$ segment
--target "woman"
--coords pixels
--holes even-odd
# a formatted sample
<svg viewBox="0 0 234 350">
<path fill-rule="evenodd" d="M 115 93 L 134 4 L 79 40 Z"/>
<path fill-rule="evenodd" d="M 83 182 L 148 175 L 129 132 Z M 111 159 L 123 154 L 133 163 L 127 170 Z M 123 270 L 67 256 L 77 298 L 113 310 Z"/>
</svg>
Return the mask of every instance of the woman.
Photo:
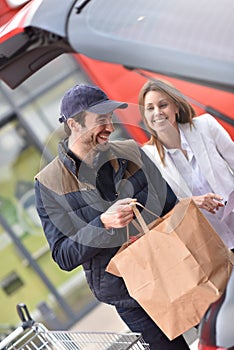
<svg viewBox="0 0 234 350">
<path fill-rule="evenodd" d="M 147 81 L 140 91 L 138 100 L 140 112 L 145 123 L 151 134 L 150 140 L 143 146 L 143 150 L 148 154 L 161 171 L 163 176 L 179 198 L 192 197 L 195 202 L 199 207 L 228 247 L 234 249 L 234 212 L 232 212 L 227 221 L 222 220 L 224 208 L 224 204 L 227 200 L 229 195 L 234 188 L 234 144 L 230 136 L 222 126 L 210 114 L 205 114 L 197 117 L 193 108 L 175 87 L 161 80 Z"/>
</svg>

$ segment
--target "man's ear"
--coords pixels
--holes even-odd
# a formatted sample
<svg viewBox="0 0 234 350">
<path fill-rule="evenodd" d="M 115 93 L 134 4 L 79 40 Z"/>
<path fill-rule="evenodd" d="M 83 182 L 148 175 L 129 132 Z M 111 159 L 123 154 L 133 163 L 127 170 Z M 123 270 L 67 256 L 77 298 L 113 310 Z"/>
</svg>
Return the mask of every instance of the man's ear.
<svg viewBox="0 0 234 350">
<path fill-rule="evenodd" d="M 67 120 L 67 124 L 69 127 L 71 131 L 79 131 L 80 129 L 80 124 L 76 122 L 73 118 L 68 118 Z"/>
</svg>

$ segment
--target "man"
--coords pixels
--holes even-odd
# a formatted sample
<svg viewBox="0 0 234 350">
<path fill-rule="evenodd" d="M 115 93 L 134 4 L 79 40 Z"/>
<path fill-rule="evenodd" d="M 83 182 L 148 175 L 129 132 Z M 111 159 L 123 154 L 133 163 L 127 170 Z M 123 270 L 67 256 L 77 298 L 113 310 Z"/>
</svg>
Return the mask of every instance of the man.
<svg viewBox="0 0 234 350">
<path fill-rule="evenodd" d="M 173 207 L 176 201 L 176 197 L 163 179 L 159 171 L 133 140 L 117 141 L 110 142 L 109 138 L 114 129 L 112 121 L 113 111 L 118 108 L 123 109 L 127 107 L 126 103 L 110 100 L 104 92 L 98 87 L 80 84 L 67 91 L 62 100 L 60 122 L 64 122 L 64 128 L 68 137 L 59 144 L 58 156 L 37 175 L 35 184 L 36 204 L 46 237 L 49 243 L 53 258 L 62 270 L 71 271 L 79 265 L 83 266 L 89 286 L 98 300 L 115 306 L 118 313 L 132 331 L 142 333 L 144 340 L 150 344 L 150 349 L 165 350 L 174 349 L 178 350 L 189 349 L 182 336 L 172 341 L 167 338 L 133 298 L 131 298 L 122 279 L 105 271 L 106 267 L 119 248 L 127 239 L 126 230 L 127 224 L 132 237 L 138 233 L 133 224 L 133 212 L 130 204 L 134 199 L 158 215 L 163 215 Z M 143 209 L 142 214 L 148 224 L 156 217 Z"/>
</svg>

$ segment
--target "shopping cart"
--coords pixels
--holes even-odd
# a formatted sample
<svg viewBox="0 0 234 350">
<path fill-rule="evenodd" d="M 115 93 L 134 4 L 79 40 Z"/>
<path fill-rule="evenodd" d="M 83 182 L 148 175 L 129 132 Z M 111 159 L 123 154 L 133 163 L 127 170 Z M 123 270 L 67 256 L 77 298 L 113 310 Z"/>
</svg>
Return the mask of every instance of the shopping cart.
<svg viewBox="0 0 234 350">
<path fill-rule="evenodd" d="M 102 332 L 87 332 L 65 331 L 50 331 L 42 323 L 36 323 L 32 318 L 25 304 L 17 304 L 17 311 L 22 322 L 22 324 L 0 342 L 0 350 L 100 350 L 139 350 L 150 349 L 148 344 L 145 343 L 140 333 L 124 333 Z"/>
</svg>

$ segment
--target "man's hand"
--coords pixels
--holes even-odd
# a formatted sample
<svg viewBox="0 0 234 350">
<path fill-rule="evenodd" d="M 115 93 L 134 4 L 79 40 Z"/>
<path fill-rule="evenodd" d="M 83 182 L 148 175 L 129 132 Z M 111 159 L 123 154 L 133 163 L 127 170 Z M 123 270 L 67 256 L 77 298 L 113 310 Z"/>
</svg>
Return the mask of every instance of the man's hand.
<svg viewBox="0 0 234 350">
<path fill-rule="evenodd" d="M 193 196 L 192 198 L 199 208 L 201 208 L 207 210 L 207 211 L 213 213 L 214 215 L 219 208 L 219 207 L 223 207 L 224 205 L 222 202 L 223 198 L 220 196 L 214 193 L 207 193 L 207 194 L 200 196 Z"/>
<path fill-rule="evenodd" d="M 115 228 L 119 228 L 127 226 L 132 220 L 134 215 L 130 203 L 135 202 L 136 202 L 136 199 L 128 198 L 124 198 L 126 199 L 119 200 L 112 205 L 107 211 L 102 214 L 100 218 L 103 224 L 106 229 Z"/>
</svg>

